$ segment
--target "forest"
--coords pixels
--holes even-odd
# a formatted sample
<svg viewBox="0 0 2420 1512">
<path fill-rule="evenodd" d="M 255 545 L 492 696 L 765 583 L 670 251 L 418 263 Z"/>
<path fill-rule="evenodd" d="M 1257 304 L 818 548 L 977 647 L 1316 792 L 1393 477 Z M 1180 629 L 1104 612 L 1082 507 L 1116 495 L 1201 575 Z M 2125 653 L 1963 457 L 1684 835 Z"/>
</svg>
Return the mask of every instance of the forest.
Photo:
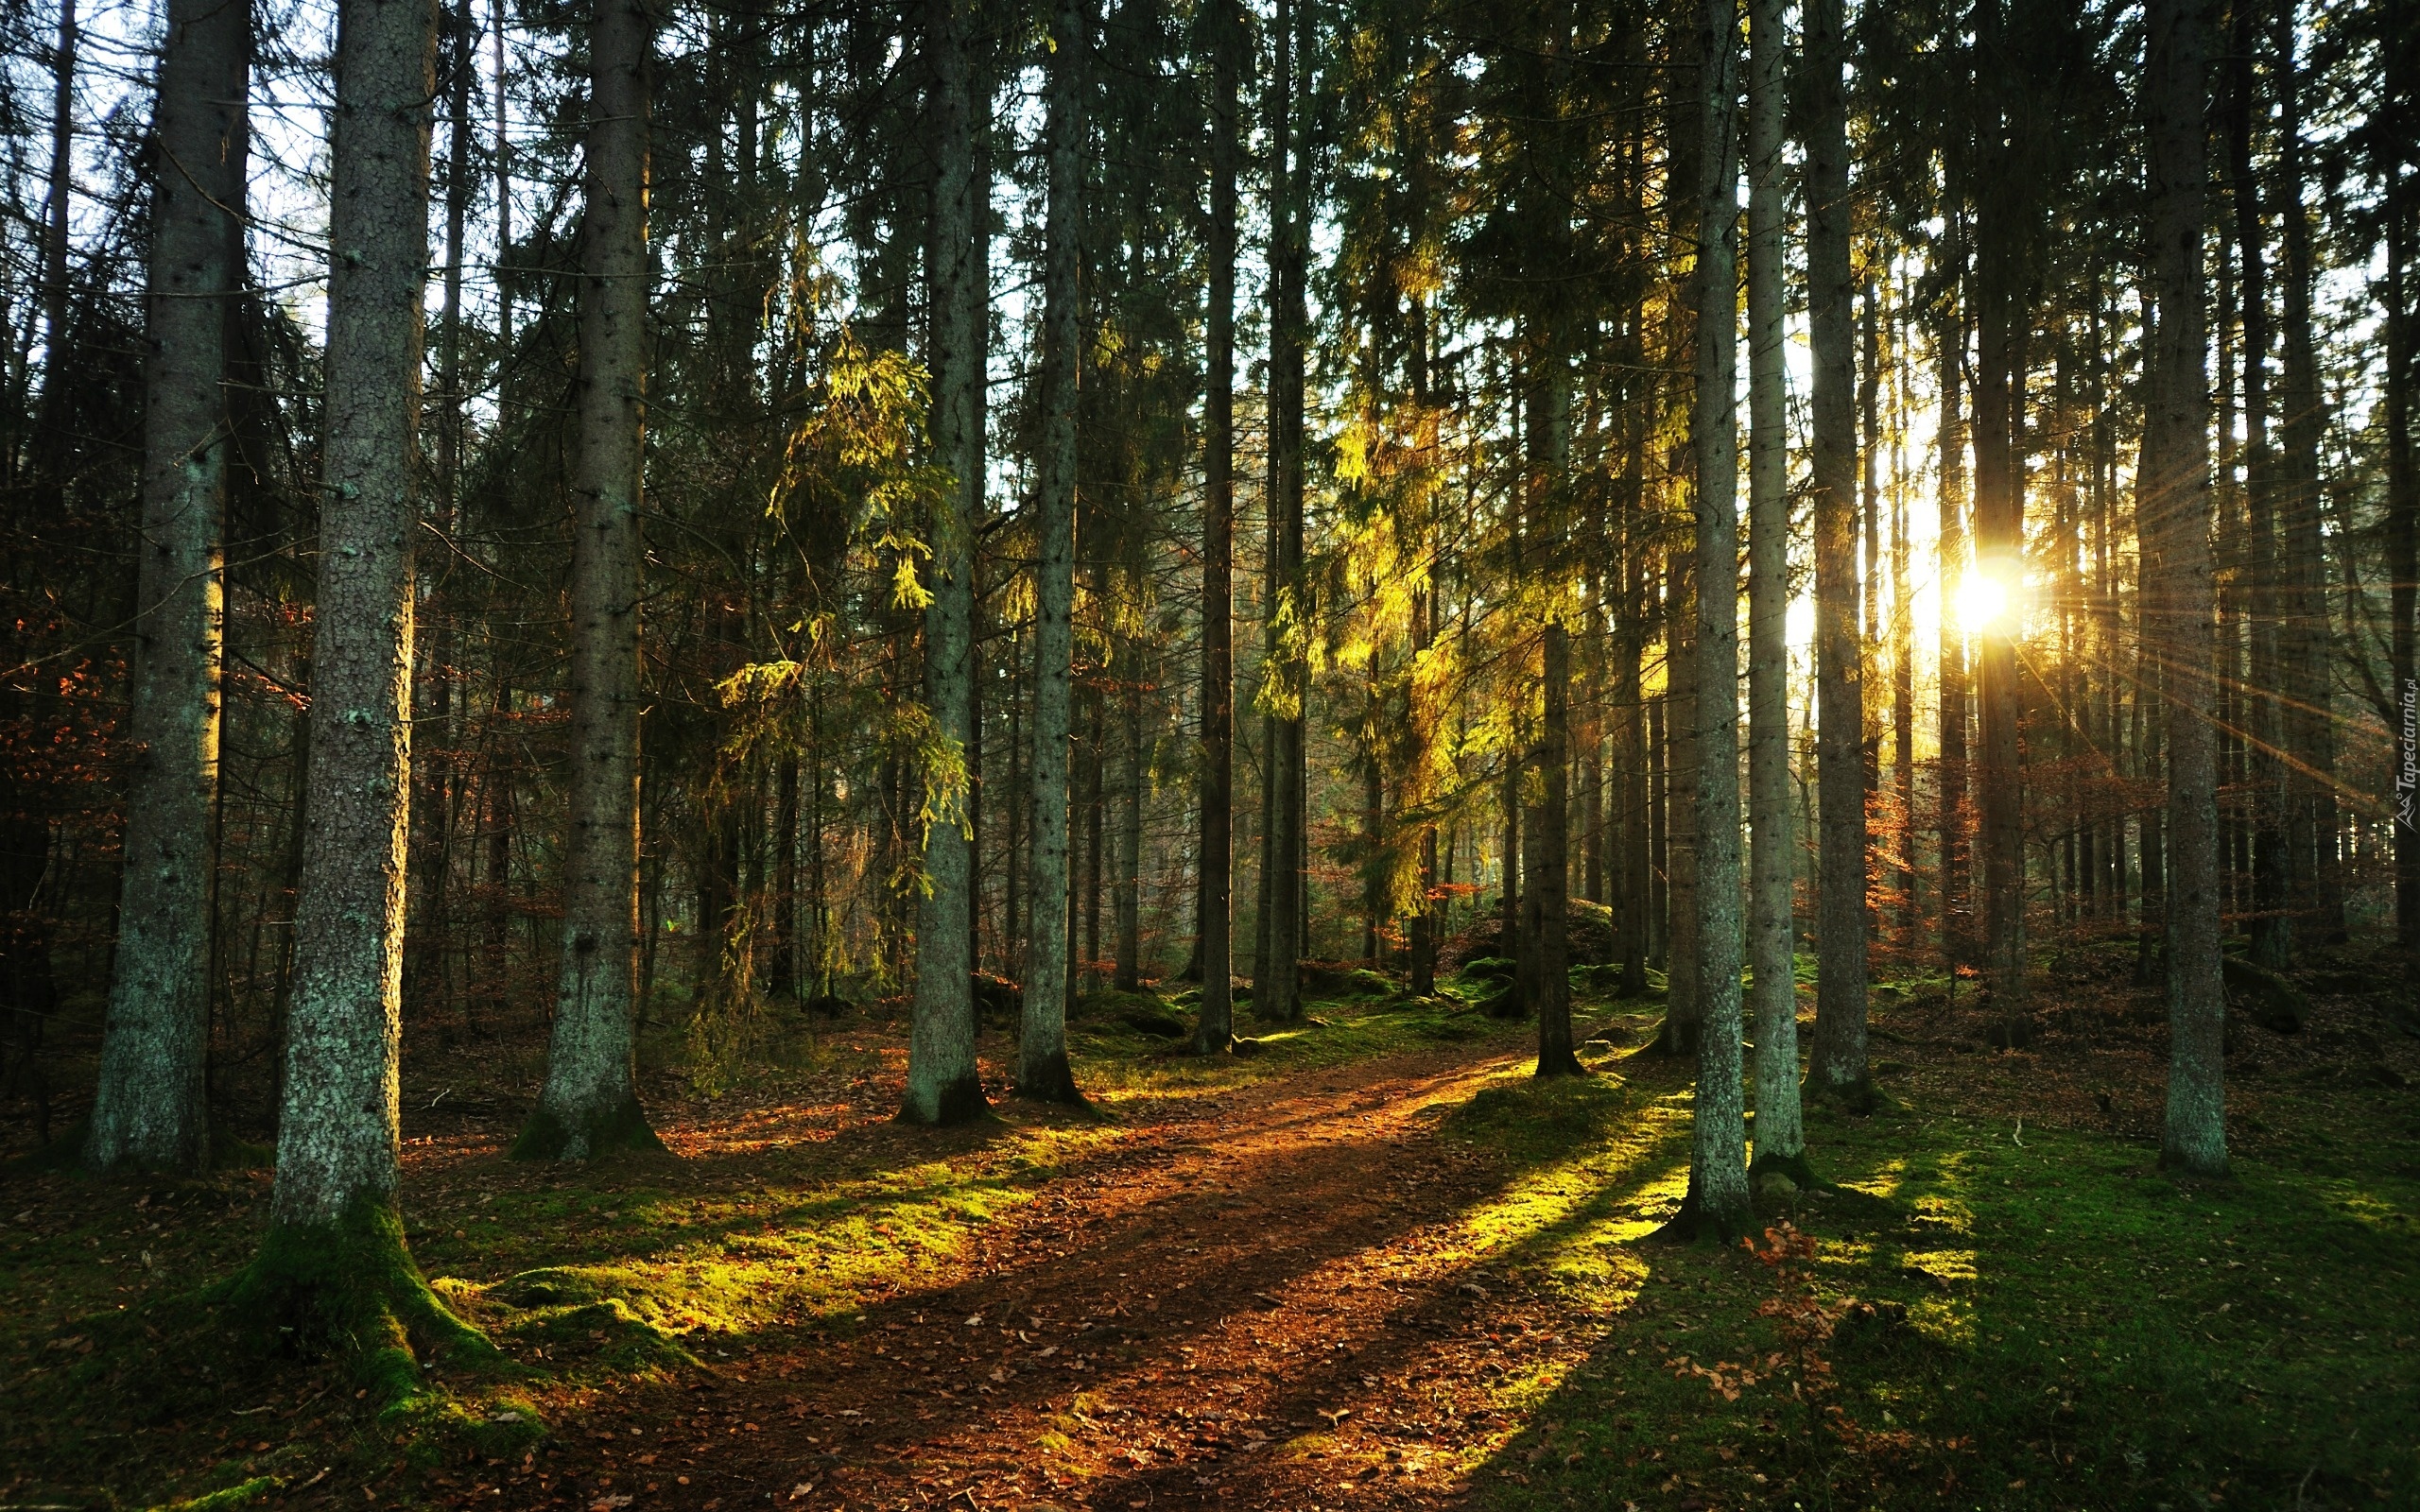
<svg viewBox="0 0 2420 1512">
<path fill-rule="evenodd" d="M 0 34 L 0 1510 L 255 1506 L 1474 1508 L 2420 1507 L 2420 10 L 2388 0 L 5 0 Z"/>
</svg>

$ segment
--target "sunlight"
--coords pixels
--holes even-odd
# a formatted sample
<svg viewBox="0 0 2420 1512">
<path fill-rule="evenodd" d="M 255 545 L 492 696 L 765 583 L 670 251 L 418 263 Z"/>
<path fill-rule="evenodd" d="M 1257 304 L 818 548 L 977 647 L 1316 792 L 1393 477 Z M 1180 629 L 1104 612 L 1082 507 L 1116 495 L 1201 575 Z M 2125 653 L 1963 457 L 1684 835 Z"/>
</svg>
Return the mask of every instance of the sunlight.
<svg viewBox="0 0 2420 1512">
<path fill-rule="evenodd" d="M 1961 624 L 1969 634 L 1979 634 L 2012 613 L 2016 596 L 2010 584 L 1979 567 L 1968 570 L 1960 581 L 1956 595 L 1956 606 Z"/>
</svg>

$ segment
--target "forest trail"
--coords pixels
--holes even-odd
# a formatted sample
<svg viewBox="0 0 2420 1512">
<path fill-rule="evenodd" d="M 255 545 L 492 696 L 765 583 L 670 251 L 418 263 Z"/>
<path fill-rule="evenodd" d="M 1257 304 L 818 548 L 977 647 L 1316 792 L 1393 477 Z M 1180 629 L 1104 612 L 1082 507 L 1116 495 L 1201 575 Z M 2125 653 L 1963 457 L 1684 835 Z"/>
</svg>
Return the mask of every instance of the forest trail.
<svg viewBox="0 0 2420 1512">
<path fill-rule="evenodd" d="M 597 1400 L 585 1420 L 562 1424 L 553 1496 L 581 1507 L 877 1507 L 964 1504 L 974 1508 L 1437 1506 L 1456 1503 L 1478 1474 L 1521 1476 L 1480 1467 L 1516 1426 L 1488 1405 L 1494 1381 L 1557 1376 L 1604 1333 L 1603 1322 L 1563 1316 L 1550 1297 L 1487 1280 L 1463 1215 L 1504 1182 L 1503 1163 L 1438 1134 L 1444 1111 L 1525 1058 L 1469 1047 L 1310 1070 L 1146 1120 L 979 1234 L 957 1278 L 867 1309 L 854 1340 L 769 1334 L 721 1373 L 632 1388 Z"/>
</svg>

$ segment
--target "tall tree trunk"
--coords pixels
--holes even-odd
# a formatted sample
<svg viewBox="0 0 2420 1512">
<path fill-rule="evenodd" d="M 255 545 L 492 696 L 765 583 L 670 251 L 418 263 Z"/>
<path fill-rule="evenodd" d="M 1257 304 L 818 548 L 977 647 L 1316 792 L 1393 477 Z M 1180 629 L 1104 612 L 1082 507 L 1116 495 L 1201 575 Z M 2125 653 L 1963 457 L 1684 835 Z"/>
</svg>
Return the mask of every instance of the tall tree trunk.
<svg viewBox="0 0 2420 1512">
<path fill-rule="evenodd" d="M 1789 516 L 1784 337 L 1787 295 L 1784 252 L 1787 175 L 1784 146 L 1787 37 L 1783 0 L 1753 0 L 1750 7 L 1748 326 L 1750 350 L 1749 804 L 1752 834 L 1747 954 L 1751 972 L 1755 1095 L 1754 1144 L 1756 1167 L 1804 1168 L 1805 1143 L 1800 1093 L 1792 925 L 1794 841 L 1791 833 L 1787 630 Z"/>
<path fill-rule="evenodd" d="M 1698 774 L 1696 689 L 1700 668 L 1693 642 L 1697 617 L 1691 553 L 1669 541 L 1665 544 L 1663 610 L 1666 684 L 1663 789 L 1658 806 L 1664 822 L 1666 1014 L 1655 1046 L 1668 1055 L 1696 1057 L 1702 1010 L 1698 985 L 1695 833 Z M 1677 28 L 1668 97 L 1668 227 L 1671 247 L 1693 249 L 1700 248 L 1703 198 L 1704 113 L 1711 94 L 1700 75 L 1708 17 L 1700 12 Z M 1679 371 L 1685 360 L 1694 373 L 1702 282 L 1693 275 L 1677 280 L 1666 301 L 1662 359 L 1666 371 Z M 1673 482 L 1667 480 L 1665 507 L 1671 508 Z"/>
<path fill-rule="evenodd" d="M 2420 464 L 2413 448 L 2411 393 L 2415 364 L 2420 361 L 2420 325 L 2413 320 L 2411 255 L 2415 218 L 2410 177 L 2405 171 L 2408 147 L 2385 153 L 2383 323 L 2387 334 L 2381 402 L 2385 433 L 2391 674 L 2397 715 L 2395 813 L 2393 832 L 2397 942 L 2408 954 L 2412 986 L 2420 987 Z M 2413 51 L 2407 46 L 2389 49 L 2387 101 L 2403 98 L 2410 85 L 2398 64 Z M 2388 124 L 2398 119 L 2390 106 L 2380 108 Z"/>
<path fill-rule="evenodd" d="M 1937 433 L 1939 484 L 1936 572 L 1940 596 L 1937 686 L 1938 731 L 1937 781 L 1940 938 L 1943 964 L 1954 989 L 1958 967 L 1967 964 L 1965 782 L 1968 764 L 1965 633 L 1955 601 L 1956 588 L 1967 569 L 1965 519 L 1966 439 L 1962 403 L 1964 330 L 1962 320 L 1955 315 L 1943 318 L 1935 334 L 1941 398 Z"/>
<path fill-rule="evenodd" d="M 1539 1027 L 1539 1055 L 1534 1074 L 1540 1076 L 1584 1074 L 1574 1047 L 1569 988 L 1567 825 L 1569 634 L 1561 622 L 1549 621 L 1543 630 L 1542 665 L 1544 679 L 1542 735 L 1537 753 L 1542 793 L 1539 826 L 1531 849 L 1536 857 L 1528 892 L 1533 925 L 1536 1001 Z"/>
<path fill-rule="evenodd" d="M 1984 925 L 1982 970 L 2001 1044 L 2021 1045 L 2031 1039 L 2027 983 L 2017 635 L 2021 621 L 2016 600 L 2024 574 L 2024 498 L 2016 434 L 2023 424 L 2020 303 L 2019 187 L 2009 181 L 2014 169 L 2003 160 L 1983 175 L 1975 278 L 1979 360 L 1974 390 L 1975 478 L 1974 530 L 1977 572 L 1996 584 L 2005 606 L 1977 628 L 1981 886 L 1979 903 Z M 1983 0 L 1978 49 L 1988 55 L 1998 46 L 1998 0 Z M 1993 141 L 2014 127 L 1987 109 L 1984 129 Z"/>
<path fill-rule="evenodd" d="M 2151 268 L 2158 301 L 2144 448 L 2141 510 L 2152 526 L 2151 570 L 2162 584 L 2162 638 L 2168 645 L 2169 844 L 2169 987 L 2171 1045 L 2162 1163 L 2202 1177 L 2227 1173 L 2221 1043 L 2223 1022 L 2213 726 L 2211 722 L 2213 562 L 2209 546 L 2208 402 L 2204 291 L 2206 64 L 2203 12 L 2191 0 L 2151 0 L 2143 81 L 2151 150 Z"/>
<path fill-rule="evenodd" d="M 636 1093 L 634 1033 L 639 863 L 639 626 L 648 278 L 647 222 L 653 23 L 645 0 L 597 0 L 590 38 L 592 86 L 586 149 L 571 602 L 569 826 L 563 868 L 563 948 L 546 1083 L 512 1151 L 517 1159 L 582 1160 L 614 1146 L 656 1147 Z"/>
<path fill-rule="evenodd" d="M 2293 873 L 2283 827 L 2284 768 L 2278 759 L 2284 734 L 2278 619 L 2285 603 L 2278 576 L 2275 467 L 2269 440 L 2269 303 L 2266 230 L 2252 152 L 2257 9 L 2248 2 L 2233 7 L 2226 129 L 2237 248 L 2240 269 L 2241 363 L 2246 553 L 2243 593 L 2249 625 L 2249 676 L 2242 684 L 2244 754 L 2252 853 L 2250 942 L 2253 960 L 2274 971 L 2290 965 L 2293 946 L 2289 902 L 2300 881 Z"/>
<path fill-rule="evenodd" d="M 1617 489 L 1619 544 L 1613 695 L 1616 722 L 1615 765 L 1620 833 L 1621 902 L 1617 920 L 1623 995 L 1635 998 L 1646 990 L 1645 971 L 1657 913 L 1653 855 L 1654 823 L 1651 813 L 1650 713 L 1641 685 L 1641 660 L 1645 637 L 1648 555 L 1643 502 L 1646 438 L 1651 392 L 1637 376 L 1645 368 L 1641 302 L 1634 298 L 1625 311 L 1623 338 L 1618 350 L 1629 374 L 1621 418 L 1623 453 Z"/>
<path fill-rule="evenodd" d="M 1264 793 L 1267 861 L 1259 899 L 1269 935 L 1264 978 L 1254 980 L 1254 1011 L 1266 1021 L 1292 1021 L 1302 1012 L 1298 963 L 1305 942 L 1305 716 L 1308 691 L 1302 646 L 1306 610 L 1302 568 L 1304 541 L 1304 456 L 1308 144 L 1301 102 L 1308 94 L 1307 0 L 1278 0 L 1270 35 L 1275 52 L 1270 96 L 1270 318 L 1269 396 L 1270 543 L 1265 667 L 1269 781 Z"/>
<path fill-rule="evenodd" d="M 1202 747 L 1199 804 L 1199 946 L 1203 981 L 1192 1049 L 1199 1055 L 1224 1053 L 1233 1043 L 1232 970 L 1234 747 L 1233 576 L 1235 485 L 1235 266 L 1236 259 L 1238 116 L 1243 21 L 1233 0 L 1215 0 L 1205 13 L 1213 72 L 1211 101 L 1211 199 L 1205 404 L 1201 730 Z"/>
<path fill-rule="evenodd" d="M 42 294 L 43 316 L 45 397 L 56 395 L 70 370 L 68 318 L 69 293 L 68 263 L 70 216 L 74 188 L 74 100 L 80 30 L 76 0 L 60 0 L 60 17 L 52 59 L 53 103 L 48 164 L 48 182 L 42 246 Z"/>
<path fill-rule="evenodd" d="M 1026 962 L 1017 1090 L 1020 1096 L 1064 1102 L 1080 1102 L 1066 1053 L 1065 1020 L 1070 968 L 1069 789 L 1068 784 L 1077 473 L 1076 416 L 1080 372 L 1081 212 L 1080 203 L 1085 61 L 1090 37 L 1089 0 L 1057 0 L 1052 18 L 1052 59 L 1048 77 L 1046 245 L 1041 414 L 1034 705 L 1032 718 L 1030 935 Z"/>
<path fill-rule="evenodd" d="M 1144 686 L 1141 667 L 1130 666 L 1125 682 L 1120 735 L 1118 808 L 1113 885 L 1113 908 L 1115 940 L 1115 987 L 1123 991 L 1138 991 L 1141 983 L 1140 876 L 1143 821 L 1148 797 L 1149 777 L 1143 711 Z M 1126 647 L 1130 658 L 1140 657 L 1140 641 L 1132 639 Z"/>
<path fill-rule="evenodd" d="M 155 143 L 164 162 L 154 203 L 147 300 L 145 432 L 138 602 L 141 661 L 130 693 L 129 732 L 136 756 L 127 790 L 119 925 L 99 1075 L 82 1155 L 88 1166 L 194 1171 L 209 1163 L 206 1068 L 210 990 L 210 918 L 220 727 L 227 411 L 222 396 L 228 305 L 243 285 L 251 8 L 214 0 L 172 0 L 155 112 Z"/>
<path fill-rule="evenodd" d="M 2283 251 L 2281 303 L 2283 346 L 2282 445 L 2276 474 L 2284 556 L 2281 689 L 2285 696 L 2285 793 L 2289 874 L 2309 878 L 2310 886 L 2296 902 L 2314 936 L 2333 940 L 2344 932 L 2342 878 L 2336 860 L 2335 736 L 2331 701 L 2329 588 L 2323 534 L 2320 452 L 2326 419 L 2318 372 L 2312 305 L 2313 265 L 2309 215 L 2305 204 L 2305 162 L 2294 7 L 2278 6 L 2273 13 L 2279 153 L 2276 180 Z"/>
<path fill-rule="evenodd" d="M 455 811 L 455 644 L 447 586 L 458 514 L 465 422 L 461 341 L 464 244 L 472 192 L 470 102 L 475 45 L 468 0 L 454 0 L 441 45 L 448 115 L 444 269 L 438 352 L 439 412 L 435 483 L 429 502 L 430 571 L 420 575 L 415 730 L 421 738 L 413 799 L 411 872 L 416 898 L 408 908 L 405 986 L 406 1002 L 424 1008 L 449 1009 L 453 1001 L 449 957 L 453 819 Z"/>
<path fill-rule="evenodd" d="M 444 1343 L 458 1357 L 485 1341 L 450 1316 L 423 1283 L 408 1255 L 397 1205 L 402 938 L 406 876 L 415 524 L 411 456 L 420 415 L 436 8 L 430 0 L 345 0 L 338 12 L 333 138 L 324 451 L 304 852 L 295 925 L 295 959 L 269 1228 L 230 1314 L 295 1329 L 286 1338 L 387 1355 L 383 1377 L 409 1368 L 409 1343 Z"/>
<path fill-rule="evenodd" d="M 977 408 L 986 379 L 987 352 L 977 284 L 988 294 L 988 271 L 976 258 L 981 205 L 976 170 L 974 92 L 966 43 L 968 0 L 925 0 L 931 98 L 927 118 L 935 154 L 929 366 L 935 375 L 931 430 L 936 457 L 952 477 L 936 509 L 925 629 L 926 694 L 938 734 L 963 760 L 976 742 L 973 625 L 977 538 L 984 481 L 984 438 Z M 900 1118 L 932 1125 L 981 1116 L 986 1107 L 977 1066 L 970 933 L 975 907 L 973 833 L 964 817 L 968 785 L 962 765 L 958 772 L 927 772 L 928 800 L 936 815 L 924 833 L 926 891 L 920 902 L 908 1072 Z"/>
<path fill-rule="evenodd" d="M 1819 718 L 1820 854 L 1817 1012 L 1808 1076 L 1812 1095 L 1862 1109 L 1873 1097 L 1867 1061 L 1867 829 L 1863 649 L 1858 627 L 1857 413 L 1844 71 L 1846 58 L 1841 0 L 1811 0 L 1806 12 L 1808 327 L 1813 358 L 1811 399 Z"/>
<path fill-rule="evenodd" d="M 1741 899 L 1737 705 L 1737 555 L 1736 369 L 1737 329 L 1737 10 L 1736 0 L 1703 0 L 1700 18 L 1703 122 L 1698 197 L 1703 208 L 1697 249 L 1697 320 L 1690 430 L 1695 467 L 1697 688 L 1694 786 L 1698 988 L 1702 1006 L 1688 1195 L 1697 1226 L 1731 1239 L 1747 1227 L 1749 1209 L 1741 1056 Z"/>
</svg>

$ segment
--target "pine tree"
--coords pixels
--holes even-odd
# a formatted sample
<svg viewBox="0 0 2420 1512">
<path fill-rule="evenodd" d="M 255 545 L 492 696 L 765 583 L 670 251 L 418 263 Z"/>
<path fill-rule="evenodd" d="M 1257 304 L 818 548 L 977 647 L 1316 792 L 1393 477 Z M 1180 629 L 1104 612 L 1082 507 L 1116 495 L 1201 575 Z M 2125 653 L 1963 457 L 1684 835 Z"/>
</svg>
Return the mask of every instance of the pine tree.
<svg viewBox="0 0 2420 1512">
<path fill-rule="evenodd" d="M 929 116 L 935 158 L 930 298 L 933 401 L 930 427 L 935 455 L 949 475 L 934 511 L 925 649 L 926 690 L 938 734 L 962 760 L 977 748 L 974 637 L 976 549 L 986 463 L 979 399 L 987 378 L 988 270 L 977 257 L 981 204 L 976 169 L 973 82 L 967 55 L 965 0 L 925 0 L 925 20 L 932 95 Z M 903 1121 L 924 1124 L 956 1123 L 982 1114 L 986 1106 L 977 1061 L 971 921 L 976 896 L 972 822 L 964 814 L 974 779 L 943 772 L 927 775 L 927 785 L 946 797 L 925 829 L 925 892 L 919 908 L 915 994 Z"/>
<path fill-rule="evenodd" d="M 2188 0 L 2152 0 L 2142 77 L 2151 162 L 2150 249 L 2157 304 L 2138 511 L 2151 553 L 2145 577 L 2157 575 L 2159 627 L 2168 670 L 2169 1072 L 2162 1163 L 2199 1177 L 2227 1174 L 2221 1042 L 2225 1011 L 2221 977 L 2211 629 L 2214 565 L 2209 545 L 2208 386 L 2204 294 L 2206 48 L 2202 11 Z"/>
<path fill-rule="evenodd" d="M 1085 55 L 1090 43 L 1089 0 L 1059 0 L 1052 19 L 1047 116 L 1047 189 L 1041 467 L 1038 493 L 1035 665 L 1031 760 L 1031 931 L 1025 972 L 1017 1090 L 1020 1096 L 1064 1102 L 1080 1102 L 1065 1050 L 1065 1011 L 1070 986 L 1069 773 L 1077 466 L 1076 411 L 1080 360 L 1081 149 L 1084 138 Z"/>
<path fill-rule="evenodd" d="M 216 853 L 212 825 L 218 780 L 228 438 L 224 336 L 245 267 L 243 229 L 251 31 L 251 8 L 214 0 L 176 0 L 169 8 L 153 129 L 164 166 L 154 205 L 149 261 L 138 630 L 144 649 L 130 698 L 130 733 L 138 755 L 129 786 L 119 925 L 100 1071 L 82 1156 L 88 1166 L 197 1171 L 210 1162 L 205 1062 Z"/>
<path fill-rule="evenodd" d="M 410 1345 L 442 1343 L 458 1354 L 487 1347 L 428 1293 L 407 1253 L 398 1205 L 400 999 L 409 760 L 415 503 L 412 462 L 422 392 L 422 346 L 437 9 L 431 0 L 345 0 L 338 13 L 333 134 L 324 451 L 309 764 L 276 1169 L 268 1232 L 233 1299 L 233 1315 L 294 1330 L 292 1339 L 365 1354 L 381 1387 L 398 1396 L 419 1388 Z"/>
<path fill-rule="evenodd" d="M 1820 710 L 1820 861 L 1817 1011 L 1808 1079 L 1812 1095 L 1862 1109 L 1873 1097 L 1866 1056 L 1868 854 L 1863 649 L 1859 627 L 1857 471 L 1858 457 L 1844 43 L 1841 0 L 1809 0 L 1805 45 L 1808 324 L 1813 361 L 1811 394 L 1817 669 Z"/>
<path fill-rule="evenodd" d="M 635 1044 L 639 876 L 639 619 L 648 261 L 647 215 L 653 25 L 645 0 L 597 0 L 588 46 L 592 78 L 585 164 L 575 520 L 571 578 L 571 793 L 565 865 L 563 953 L 545 1087 L 512 1151 L 518 1159 L 586 1160 L 616 1146 L 659 1147 L 636 1096 Z"/>
<path fill-rule="evenodd" d="M 1791 831 L 1787 628 L 1789 510 L 1783 328 L 1786 310 L 1784 115 L 1787 38 L 1781 0 L 1753 0 L 1750 4 L 1748 321 L 1751 362 L 1749 607 L 1749 801 L 1752 836 L 1748 940 L 1755 1057 L 1755 1166 L 1806 1174 L 1799 1075 L 1792 890 L 1795 847 Z"/>
</svg>

